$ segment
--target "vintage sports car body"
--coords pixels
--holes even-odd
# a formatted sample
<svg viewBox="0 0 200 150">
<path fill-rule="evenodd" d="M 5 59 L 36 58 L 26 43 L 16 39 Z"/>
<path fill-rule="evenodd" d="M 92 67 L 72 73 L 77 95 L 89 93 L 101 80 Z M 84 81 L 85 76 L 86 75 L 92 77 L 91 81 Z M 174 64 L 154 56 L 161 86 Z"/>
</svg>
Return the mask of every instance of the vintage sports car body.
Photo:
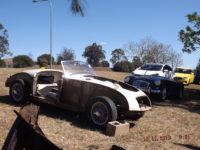
<svg viewBox="0 0 200 150">
<path fill-rule="evenodd" d="M 178 66 L 175 70 L 174 79 L 181 82 L 185 85 L 189 85 L 189 84 L 194 82 L 194 78 L 195 78 L 193 70 L 189 68 L 179 67 Z"/>
<path fill-rule="evenodd" d="M 178 98 L 182 98 L 183 96 L 184 87 L 182 83 L 169 78 L 157 76 L 155 75 L 136 75 L 132 74 L 132 75 L 125 77 L 124 82 L 140 89 L 146 93 L 149 94 L 157 96 L 159 99 L 164 100 L 166 99 L 168 95 L 172 95 L 178 97 Z"/>
<path fill-rule="evenodd" d="M 122 114 L 126 115 L 134 113 L 141 113 L 151 109 L 151 104 L 150 100 L 146 94 L 140 90 L 127 84 L 117 81 L 101 77 L 96 76 L 91 66 L 86 63 L 78 61 L 61 61 L 63 71 L 59 70 L 49 69 L 40 70 L 42 69 L 23 71 L 25 72 L 18 73 L 8 78 L 6 82 L 6 86 L 10 88 L 10 96 L 12 100 L 19 103 L 25 101 L 30 94 L 35 100 L 45 103 L 53 105 L 57 107 L 73 111 L 80 112 L 86 112 L 90 121 L 97 126 L 105 126 L 107 122 L 117 120 L 118 115 Z"/>
</svg>

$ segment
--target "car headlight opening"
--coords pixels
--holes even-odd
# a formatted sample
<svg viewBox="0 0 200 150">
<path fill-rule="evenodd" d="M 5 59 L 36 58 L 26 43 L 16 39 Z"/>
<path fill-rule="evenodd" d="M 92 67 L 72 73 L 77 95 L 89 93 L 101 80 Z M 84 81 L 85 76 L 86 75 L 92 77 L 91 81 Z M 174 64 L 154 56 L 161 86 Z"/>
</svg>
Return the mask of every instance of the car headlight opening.
<svg viewBox="0 0 200 150">
<path fill-rule="evenodd" d="M 161 82 L 160 80 L 156 80 L 154 83 L 156 86 L 160 86 Z"/>
<path fill-rule="evenodd" d="M 126 84 L 127 83 L 130 81 L 130 77 L 128 75 L 127 78 L 126 76 L 124 80 Z"/>
</svg>

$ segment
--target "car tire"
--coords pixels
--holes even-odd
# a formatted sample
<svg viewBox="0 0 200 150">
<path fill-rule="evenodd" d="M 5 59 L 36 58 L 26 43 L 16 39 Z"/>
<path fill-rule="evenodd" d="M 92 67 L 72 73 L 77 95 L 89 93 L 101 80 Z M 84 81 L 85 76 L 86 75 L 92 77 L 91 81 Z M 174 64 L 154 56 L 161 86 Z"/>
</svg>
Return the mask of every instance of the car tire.
<svg viewBox="0 0 200 150">
<path fill-rule="evenodd" d="M 190 80 L 189 80 L 187 85 L 189 86 L 190 84 Z"/>
<path fill-rule="evenodd" d="M 184 88 L 185 87 L 180 87 L 178 93 L 177 92 L 177 97 L 178 99 L 182 99 L 183 98 Z"/>
<path fill-rule="evenodd" d="M 161 91 L 159 95 L 159 99 L 163 101 L 167 98 L 167 90 L 165 86 L 162 86 L 161 89 Z"/>
<path fill-rule="evenodd" d="M 25 102 L 26 98 L 27 100 L 28 94 L 28 88 L 26 88 L 26 86 L 23 80 L 20 80 L 15 82 L 10 86 L 10 90 L 9 93 L 12 101 L 14 101 L 16 103 L 21 103 Z"/>
<path fill-rule="evenodd" d="M 118 115 L 116 106 L 112 100 L 107 97 L 98 97 L 94 99 L 90 102 L 90 103 L 87 110 L 88 110 L 88 118 L 89 120 L 94 126 L 99 127 L 104 127 L 106 126 L 108 122 L 112 121 L 116 121 Z"/>
</svg>

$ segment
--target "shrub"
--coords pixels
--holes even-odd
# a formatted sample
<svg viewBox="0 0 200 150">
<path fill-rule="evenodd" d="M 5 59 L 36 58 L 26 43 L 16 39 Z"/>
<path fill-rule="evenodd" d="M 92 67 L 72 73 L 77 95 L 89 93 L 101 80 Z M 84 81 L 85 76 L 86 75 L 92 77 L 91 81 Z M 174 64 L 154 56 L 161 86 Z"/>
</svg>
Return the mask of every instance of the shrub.
<svg viewBox="0 0 200 150">
<path fill-rule="evenodd" d="M 50 59 L 51 61 L 50 57 L 51 58 L 50 54 L 43 54 L 38 57 L 37 58 L 37 64 L 40 65 L 41 63 L 41 59 L 44 64 L 44 59 L 46 59 L 45 64 L 47 60 L 47 64 L 50 65 Z M 52 55 L 52 64 L 54 64 L 54 58 Z"/>
<path fill-rule="evenodd" d="M 113 70 L 115 71 L 122 72 L 129 72 L 133 71 L 134 67 L 134 66 L 131 62 L 125 61 L 120 61 L 122 62 L 118 62 L 113 66 Z"/>
<path fill-rule="evenodd" d="M 25 55 L 19 55 L 13 58 L 14 69 L 15 68 L 19 68 L 30 67 L 34 65 L 34 62 L 33 61 L 29 56 Z"/>
<path fill-rule="evenodd" d="M 48 60 L 44 59 L 46 58 L 40 57 L 38 60 L 37 64 L 41 67 L 47 67 L 48 63 Z"/>
<path fill-rule="evenodd" d="M 6 66 L 6 65 L 5 61 L 0 59 L 0 68 L 5 68 Z"/>
<path fill-rule="evenodd" d="M 109 67 L 109 62 L 107 61 L 103 61 L 99 63 L 99 66 L 102 67 Z"/>
</svg>

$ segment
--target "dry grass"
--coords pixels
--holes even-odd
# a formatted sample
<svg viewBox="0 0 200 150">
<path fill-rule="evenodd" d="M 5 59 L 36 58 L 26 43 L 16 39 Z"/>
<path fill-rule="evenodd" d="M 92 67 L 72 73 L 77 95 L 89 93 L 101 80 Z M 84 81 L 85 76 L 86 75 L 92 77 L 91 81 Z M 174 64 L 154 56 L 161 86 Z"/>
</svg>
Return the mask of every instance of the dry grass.
<svg viewBox="0 0 200 150">
<path fill-rule="evenodd" d="M 47 137 L 53 142 L 63 149 L 82 149 L 109 149 L 114 144 L 125 148 L 129 150 L 138 149 L 136 150 L 145 149 L 178 149 L 182 150 L 187 149 L 200 149 L 200 85 L 191 85 L 185 88 L 184 100 L 179 101 L 175 99 L 167 100 L 165 102 L 161 102 L 153 100 L 153 110 L 146 112 L 144 116 L 138 120 L 134 120 L 132 119 L 128 120 L 133 126 L 130 130 L 130 134 L 118 137 L 110 137 L 106 135 L 104 131 L 97 130 L 91 127 L 86 120 L 84 114 L 78 114 L 66 111 L 59 110 L 55 108 L 40 104 L 40 108 L 39 125 Z M 25 69 L 0 69 L 0 85 L 1 89 L 0 96 L 0 146 L 1 148 L 12 124 L 17 116 L 13 112 L 13 110 L 19 110 L 20 107 L 9 101 L 8 93 L 8 89 L 4 86 L 6 78 L 9 74 L 13 74 L 21 71 Z M 122 73 L 98 71 L 97 75 L 106 77 L 122 81 L 128 73 Z M 144 140 L 148 138 L 148 141 Z"/>
</svg>

